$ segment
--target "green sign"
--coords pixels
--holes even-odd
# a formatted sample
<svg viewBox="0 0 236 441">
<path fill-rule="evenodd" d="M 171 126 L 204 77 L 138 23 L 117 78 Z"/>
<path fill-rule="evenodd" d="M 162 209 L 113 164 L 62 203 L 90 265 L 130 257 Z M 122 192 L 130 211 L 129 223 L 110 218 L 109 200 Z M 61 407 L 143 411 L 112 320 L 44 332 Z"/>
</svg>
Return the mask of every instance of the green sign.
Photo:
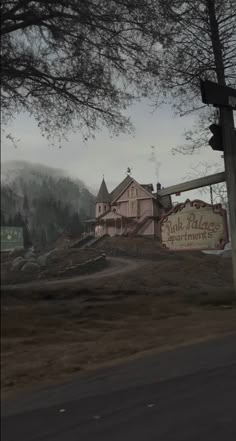
<svg viewBox="0 0 236 441">
<path fill-rule="evenodd" d="M 6 251 L 11 250 L 17 247 L 24 247 L 23 228 L 21 227 L 1 227 L 1 251 Z"/>
</svg>

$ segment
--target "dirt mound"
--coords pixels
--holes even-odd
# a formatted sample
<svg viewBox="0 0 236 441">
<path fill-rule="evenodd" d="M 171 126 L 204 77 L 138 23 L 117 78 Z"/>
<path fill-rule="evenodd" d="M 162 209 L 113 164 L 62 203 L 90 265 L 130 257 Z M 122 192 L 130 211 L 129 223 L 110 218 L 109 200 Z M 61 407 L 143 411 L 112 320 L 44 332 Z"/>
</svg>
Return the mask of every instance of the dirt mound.
<svg viewBox="0 0 236 441">
<path fill-rule="evenodd" d="M 116 236 L 114 237 L 105 237 L 99 242 L 95 246 L 95 248 L 100 250 L 109 255 L 116 256 L 132 257 L 146 259 L 152 259 L 157 260 L 161 259 L 176 260 L 181 260 L 189 257 L 186 256 L 192 256 L 200 258 L 203 258 L 204 256 L 202 252 L 197 250 L 195 251 L 190 251 L 176 252 L 165 250 L 161 248 L 159 240 L 150 238 L 138 237 L 133 238 L 120 236 Z"/>
</svg>

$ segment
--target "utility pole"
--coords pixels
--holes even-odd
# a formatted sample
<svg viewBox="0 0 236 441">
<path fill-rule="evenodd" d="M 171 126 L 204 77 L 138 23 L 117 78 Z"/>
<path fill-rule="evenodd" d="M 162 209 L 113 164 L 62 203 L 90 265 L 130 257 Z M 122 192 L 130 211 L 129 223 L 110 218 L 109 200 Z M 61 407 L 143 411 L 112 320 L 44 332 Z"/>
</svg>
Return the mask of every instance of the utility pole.
<svg viewBox="0 0 236 441">
<path fill-rule="evenodd" d="M 233 109 L 236 110 L 236 89 L 206 80 L 208 81 L 201 81 L 200 84 L 203 104 L 212 104 L 220 109 L 220 128 L 221 140 L 217 133 L 214 134 L 215 142 L 211 139 L 210 146 L 215 150 L 219 150 L 224 152 L 225 173 L 225 179 L 227 187 L 229 217 L 231 237 L 232 257 L 233 271 L 234 289 L 236 295 L 236 131 L 234 127 Z M 223 145 L 219 148 L 220 143 Z"/>
<path fill-rule="evenodd" d="M 220 122 L 222 129 L 222 137 L 224 154 L 225 170 L 225 175 L 227 188 L 228 200 L 229 215 L 231 236 L 232 258 L 233 268 L 233 276 L 235 293 L 236 295 L 236 137 L 234 125 L 233 110 L 229 107 L 220 107 Z"/>
</svg>

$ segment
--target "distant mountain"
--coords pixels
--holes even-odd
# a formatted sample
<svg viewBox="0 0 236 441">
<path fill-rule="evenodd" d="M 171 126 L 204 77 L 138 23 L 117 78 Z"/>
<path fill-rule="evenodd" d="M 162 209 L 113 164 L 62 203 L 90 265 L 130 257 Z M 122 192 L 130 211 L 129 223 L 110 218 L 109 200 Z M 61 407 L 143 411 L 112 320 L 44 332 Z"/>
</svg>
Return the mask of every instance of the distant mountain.
<svg viewBox="0 0 236 441">
<path fill-rule="evenodd" d="M 16 215 L 19 223 L 19 214 L 24 221 L 27 222 L 30 235 L 36 238 L 36 241 L 41 241 L 48 242 L 57 238 L 60 233 L 67 231 L 74 233 L 78 233 L 82 231 L 82 222 L 87 218 L 93 217 L 95 213 L 95 196 L 89 191 L 81 180 L 71 178 L 62 170 L 56 169 L 39 164 L 34 164 L 23 161 L 10 161 L 2 164 L 1 177 L 1 224 L 13 224 Z"/>
</svg>

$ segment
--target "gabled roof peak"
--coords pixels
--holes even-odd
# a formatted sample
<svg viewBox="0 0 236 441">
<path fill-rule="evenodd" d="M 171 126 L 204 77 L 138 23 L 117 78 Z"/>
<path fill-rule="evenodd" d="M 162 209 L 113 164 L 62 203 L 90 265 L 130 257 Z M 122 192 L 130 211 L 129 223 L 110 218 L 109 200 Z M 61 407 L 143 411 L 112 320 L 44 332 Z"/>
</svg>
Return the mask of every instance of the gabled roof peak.
<svg viewBox="0 0 236 441">
<path fill-rule="evenodd" d="M 130 175 L 127 175 L 123 180 L 111 193 L 111 201 L 115 200 L 124 190 L 133 180 Z"/>
</svg>

